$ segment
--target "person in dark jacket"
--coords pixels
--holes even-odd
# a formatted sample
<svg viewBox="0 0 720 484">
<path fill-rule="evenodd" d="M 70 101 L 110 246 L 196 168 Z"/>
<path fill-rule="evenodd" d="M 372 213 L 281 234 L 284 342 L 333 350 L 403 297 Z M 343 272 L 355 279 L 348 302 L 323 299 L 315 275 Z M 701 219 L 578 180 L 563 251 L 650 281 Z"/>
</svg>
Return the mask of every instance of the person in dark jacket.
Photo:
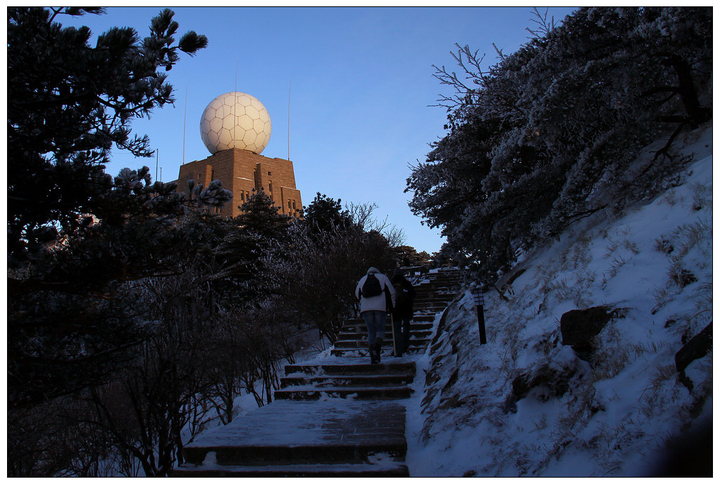
<svg viewBox="0 0 720 484">
<path fill-rule="evenodd" d="M 394 356 L 400 357 L 409 350 L 410 332 L 410 326 L 414 313 L 413 307 L 415 296 L 415 290 L 411 283 L 406 279 L 401 269 L 397 269 L 391 281 L 395 291 L 395 303 L 393 311 L 393 329 L 395 337 L 395 349 Z"/>
</svg>

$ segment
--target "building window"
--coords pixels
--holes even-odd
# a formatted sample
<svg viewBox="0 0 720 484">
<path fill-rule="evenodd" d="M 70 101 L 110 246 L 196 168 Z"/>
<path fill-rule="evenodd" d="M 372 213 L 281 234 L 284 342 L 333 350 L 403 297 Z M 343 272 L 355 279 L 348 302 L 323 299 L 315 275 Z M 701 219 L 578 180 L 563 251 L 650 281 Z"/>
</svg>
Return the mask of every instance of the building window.
<svg viewBox="0 0 720 484">
<path fill-rule="evenodd" d="M 270 182 L 269 185 L 269 191 L 272 192 L 273 190 L 272 186 L 272 182 Z"/>
<path fill-rule="evenodd" d="M 272 176 L 272 174 L 269 170 L 268 172 L 268 176 Z"/>
<path fill-rule="evenodd" d="M 295 210 L 296 209 L 296 205 L 294 200 L 292 203 L 292 208 Z"/>
</svg>

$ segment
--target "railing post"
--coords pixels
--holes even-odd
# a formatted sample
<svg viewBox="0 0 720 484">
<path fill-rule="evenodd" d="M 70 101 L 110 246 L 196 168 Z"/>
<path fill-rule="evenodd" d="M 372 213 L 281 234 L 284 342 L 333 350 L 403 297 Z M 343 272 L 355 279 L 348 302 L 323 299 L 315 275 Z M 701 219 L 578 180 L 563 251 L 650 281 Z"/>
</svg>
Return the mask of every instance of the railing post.
<svg viewBox="0 0 720 484">
<path fill-rule="evenodd" d="M 487 344 L 485 325 L 484 312 L 484 298 L 483 291 L 484 287 L 480 282 L 473 287 L 472 292 L 475 304 L 477 308 L 477 314 L 479 331 L 480 341 L 481 344 Z"/>
</svg>

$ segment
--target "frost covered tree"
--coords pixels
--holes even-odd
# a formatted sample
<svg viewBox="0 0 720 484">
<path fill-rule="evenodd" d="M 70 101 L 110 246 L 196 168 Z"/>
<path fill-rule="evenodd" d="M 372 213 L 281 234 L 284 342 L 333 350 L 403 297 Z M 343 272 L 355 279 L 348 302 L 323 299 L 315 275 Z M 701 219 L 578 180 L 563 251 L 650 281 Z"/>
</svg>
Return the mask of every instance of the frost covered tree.
<svg viewBox="0 0 720 484">
<path fill-rule="evenodd" d="M 712 70 L 712 11 L 708 8 L 581 8 L 566 18 L 560 26 L 543 24 L 531 40 L 510 56 L 499 53 L 499 62 L 487 69 L 482 66 L 484 58 L 465 45 L 452 55 L 461 68 L 461 75 L 437 67 L 436 78 L 455 89 L 456 95 L 441 100 L 448 110 L 447 135 L 434 144 L 426 160 L 413 168 L 406 189 L 413 193 L 410 207 L 433 227 L 441 227 L 448 241 L 443 251 L 460 259 L 478 264 L 490 283 L 512 264 L 519 250 L 526 250 L 575 221 L 605 207 L 619 207 L 628 201 L 645 196 L 659 178 L 681 167 L 681 161 L 672 157 L 671 143 L 681 130 L 706 122 L 711 116 L 709 88 Z M 666 145 L 647 165 L 630 166 L 641 149 L 657 139 L 666 139 Z"/>
</svg>

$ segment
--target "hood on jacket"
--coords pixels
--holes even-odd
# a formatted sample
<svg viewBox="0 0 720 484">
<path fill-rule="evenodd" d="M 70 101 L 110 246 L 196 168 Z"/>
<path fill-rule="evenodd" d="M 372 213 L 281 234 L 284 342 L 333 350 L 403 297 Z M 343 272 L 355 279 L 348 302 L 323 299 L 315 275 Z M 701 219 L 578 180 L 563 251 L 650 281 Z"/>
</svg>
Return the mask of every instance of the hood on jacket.
<svg viewBox="0 0 720 484">
<path fill-rule="evenodd" d="M 375 274 L 380 272 L 379 270 L 373 267 L 370 267 L 367 272 L 367 275 L 371 274 L 371 273 Z"/>
</svg>

